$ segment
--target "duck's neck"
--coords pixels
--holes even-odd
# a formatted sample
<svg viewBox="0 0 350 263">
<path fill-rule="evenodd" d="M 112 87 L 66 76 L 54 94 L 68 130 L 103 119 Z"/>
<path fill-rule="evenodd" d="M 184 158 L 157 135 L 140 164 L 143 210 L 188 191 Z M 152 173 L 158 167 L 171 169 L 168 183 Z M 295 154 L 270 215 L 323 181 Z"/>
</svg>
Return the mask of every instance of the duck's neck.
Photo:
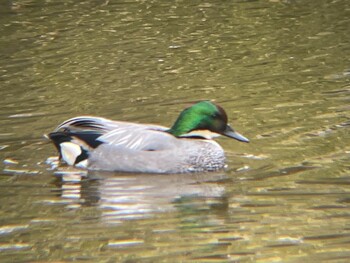
<svg viewBox="0 0 350 263">
<path fill-rule="evenodd" d="M 195 129 L 198 124 L 199 120 L 190 116 L 190 111 L 186 110 L 182 112 L 175 122 L 171 128 L 166 131 L 174 136 L 179 137 L 180 137 L 191 132 L 191 131 Z"/>
<path fill-rule="evenodd" d="M 165 132 L 167 132 L 171 134 L 176 137 L 180 137 L 184 135 L 189 133 L 191 130 L 190 128 L 182 126 L 177 126 L 175 125 L 173 126 Z"/>
</svg>

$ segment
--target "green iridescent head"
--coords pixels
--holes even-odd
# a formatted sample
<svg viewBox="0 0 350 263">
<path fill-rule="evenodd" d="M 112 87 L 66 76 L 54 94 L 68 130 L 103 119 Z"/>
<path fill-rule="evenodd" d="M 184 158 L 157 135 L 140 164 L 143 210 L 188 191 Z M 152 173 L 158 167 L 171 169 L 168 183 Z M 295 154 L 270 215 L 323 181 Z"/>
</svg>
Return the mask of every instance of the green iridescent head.
<svg viewBox="0 0 350 263">
<path fill-rule="evenodd" d="M 223 135 L 244 142 L 249 142 L 249 140 L 243 136 L 233 130 L 227 123 L 227 115 L 223 108 L 217 105 L 210 101 L 201 101 L 196 103 L 182 111 L 172 127 L 167 131 L 177 137 L 202 137 L 208 139 L 212 138 L 219 135 Z"/>
</svg>

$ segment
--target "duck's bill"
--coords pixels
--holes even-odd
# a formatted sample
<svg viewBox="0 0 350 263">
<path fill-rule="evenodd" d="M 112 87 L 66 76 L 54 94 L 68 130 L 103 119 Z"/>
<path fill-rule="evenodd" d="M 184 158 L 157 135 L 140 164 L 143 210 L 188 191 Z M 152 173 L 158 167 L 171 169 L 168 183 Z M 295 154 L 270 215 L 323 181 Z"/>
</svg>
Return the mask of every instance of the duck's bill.
<svg viewBox="0 0 350 263">
<path fill-rule="evenodd" d="M 249 141 L 249 139 L 248 139 L 239 133 L 235 131 L 229 126 L 227 124 L 227 126 L 224 132 L 223 131 L 223 135 L 224 135 L 231 138 L 235 139 L 239 141 L 248 143 Z"/>
</svg>

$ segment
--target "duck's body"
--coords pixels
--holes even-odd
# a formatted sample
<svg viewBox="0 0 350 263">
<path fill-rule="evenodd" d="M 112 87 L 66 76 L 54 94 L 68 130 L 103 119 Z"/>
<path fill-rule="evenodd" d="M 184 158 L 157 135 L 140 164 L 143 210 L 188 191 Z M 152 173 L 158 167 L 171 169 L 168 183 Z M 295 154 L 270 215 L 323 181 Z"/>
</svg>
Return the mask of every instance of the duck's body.
<svg viewBox="0 0 350 263">
<path fill-rule="evenodd" d="M 97 117 L 79 117 L 68 120 L 57 127 L 55 131 L 49 134 L 49 138 L 53 141 L 60 153 L 60 157 L 68 164 L 84 168 L 95 170 L 152 173 L 178 173 L 214 171 L 225 167 L 225 156 L 224 151 L 219 144 L 212 140 L 213 135 L 218 135 L 222 134 L 241 141 L 248 142 L 246 138 L 232 130 L 227 124 L 227 118 L 223 109 L 208 101 L 202 101 L 184 110 L 171 128 L 153 125 L 114 121 Z"/>
</svg>

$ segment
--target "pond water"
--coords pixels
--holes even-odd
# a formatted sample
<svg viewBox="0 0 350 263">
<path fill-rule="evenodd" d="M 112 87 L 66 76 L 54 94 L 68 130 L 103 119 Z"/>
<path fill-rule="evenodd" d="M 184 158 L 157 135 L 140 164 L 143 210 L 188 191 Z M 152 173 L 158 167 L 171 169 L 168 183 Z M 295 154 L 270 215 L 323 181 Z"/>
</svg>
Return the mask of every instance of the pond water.
<svg viewBox="0 0 350 263">
<path fill-rule="evenodd" d="M 166 1 L 154 0 L 40 1 L 1 1 L 0 6 L 0 89 L 1 101 L 0 155 L 1 163 L 0 185 L 1 191 L 0 262 L 348 262 L 350 255 L 350 31 L 350 2 L 346 0 L 303 1 L 299 0 L 222 1 L 218 0 Z M 226 109 L 230 122 L 240 132 L 251 140 L 250 145 L 222 138 L 217 139 L 227 153 L 229 169 L 217 173 L 180 175 L 149 175 L 93 172 L 88 173 L 64 166 L 52 167 L 46 160 L 56 155 L 55 148 L 42 137 L 65 119 L 80 115 L 95 115 L 120 120 L 171 125 L 181 110 L 190 103 L 202 99 L 212 99 Z"/>
</svg>

